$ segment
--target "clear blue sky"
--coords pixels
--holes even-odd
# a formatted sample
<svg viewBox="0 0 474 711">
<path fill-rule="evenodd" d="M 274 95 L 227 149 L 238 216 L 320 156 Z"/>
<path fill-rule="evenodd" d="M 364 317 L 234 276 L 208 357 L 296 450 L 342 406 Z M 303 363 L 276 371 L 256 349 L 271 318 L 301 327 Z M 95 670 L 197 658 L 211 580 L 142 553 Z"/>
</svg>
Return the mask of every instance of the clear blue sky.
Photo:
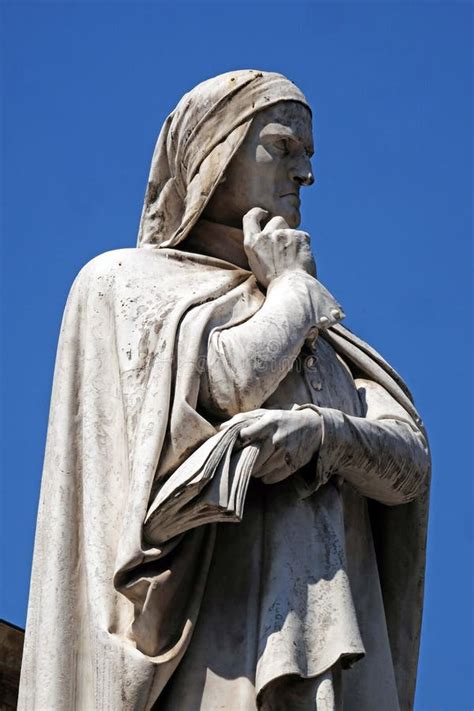
<svg viewBox="0 0 474 711">
<path fill-rule="evenodd" d="M 0 617 L 24 625 L 35 520 L 55 351 L 63 305 L 70 285 L 79 268 L 97 253 L 134 244 L 150 158 L 161 123 L 183 93 L 204 78 L 235 68 L 261 68 L 283 72 L 301 86 L 315 108 L 316 186 L 305 193 L 303 224 L 312 236 L 320 277 L 344 306 L 348 325 L 382 352 L 407 379 L 430 432 L 434 463 L 426 602 L 416 711 L 466 711 L 474 707 L 472 680 L 472 444 L 472 220 L 472 4 L 460 2 L 242 2 L 81 2 L 63 2 L 3 3 L 3 133 L 2 137 L 3 201 L 3 328 L 2 548 Z"/>
</svg>

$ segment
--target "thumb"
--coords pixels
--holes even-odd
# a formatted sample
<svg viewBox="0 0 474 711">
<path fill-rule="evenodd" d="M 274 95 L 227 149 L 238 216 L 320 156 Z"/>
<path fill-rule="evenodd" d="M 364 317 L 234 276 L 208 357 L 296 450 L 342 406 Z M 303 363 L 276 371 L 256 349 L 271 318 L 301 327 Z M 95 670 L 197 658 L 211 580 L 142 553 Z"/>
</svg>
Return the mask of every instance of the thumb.
<svg viewBox="0 0 474 711">
<path fill-rule="evenodd" d="M 248 239 L 252 235 L 260 233 L 262 230 L 260 222 L 268 215 L 267 211 L 259 207 L 255 207 L 250 210 L 244 215 L 243 220 L 243 225 L 244 239 Z"/>
<path fill-rule="evenodd" d="M 243 427 L 240 432 L 239 436 L 244 445 L 244 446 L 256 440 L 264 438 L 267 424 L 264 420 L 262 423 L 262 418 L 261 418 Z"/>
</svg>

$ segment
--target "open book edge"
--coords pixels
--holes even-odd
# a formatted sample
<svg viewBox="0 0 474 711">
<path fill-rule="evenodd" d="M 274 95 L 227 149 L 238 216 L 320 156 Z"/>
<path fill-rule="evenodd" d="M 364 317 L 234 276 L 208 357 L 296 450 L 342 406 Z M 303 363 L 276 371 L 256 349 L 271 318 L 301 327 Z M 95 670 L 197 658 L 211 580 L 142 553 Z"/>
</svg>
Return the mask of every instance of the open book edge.
<svg viewBox="0 0 474 711">
<path fill-rule="evenodd" d="M 248 485 L 259 450 L 258 445 L 249 445 L 240 449 L 238 445 L 239 432 L 255 418 L 249 418 L 225 428 L 202 444 L 169 478 L 159 490 L 148 511 L 144 525 L 145 538 L 151 543 L 159 544 L 194 527 L 207 523 L 228 522 L 239 522 L 242 518 Z"/>
</svg>

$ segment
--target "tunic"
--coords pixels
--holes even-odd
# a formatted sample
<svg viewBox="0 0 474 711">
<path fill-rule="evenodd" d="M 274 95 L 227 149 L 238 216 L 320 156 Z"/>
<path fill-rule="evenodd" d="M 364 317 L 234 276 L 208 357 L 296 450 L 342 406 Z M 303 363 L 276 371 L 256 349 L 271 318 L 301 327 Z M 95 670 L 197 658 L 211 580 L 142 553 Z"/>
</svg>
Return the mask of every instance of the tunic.
<svg viewBox="0 0 474 711">
<path fill-rule="evenodd" d="M 323 417 L 323 441 L 318 455 L 301 471 L 276 484 L 268 485 L 253 479 L 248 491 L 243 520 L 239 525 L 219 524 L 211 567 L 197 625 L 184 658 L 155 706 L 161 710 L 252 711 L 256 708 L 343 711 L 400 711 L 366 500 L 365 496 L 347 481 L 353 474 L 365 469 L 365 477 L 359 479 L 363 492 L 387 499 L 386 503 L 398 503 L 412 496 L 418 468 L 414 460 L 403 478 L 405 494 L 392 495 L 386 481 L 391 479 L 395 490 L 400 488 L 393 461 L 422 446 L 406 414 L 378 384 L 356 379 L 328 342 L 321 336 L 304 346 L 292 366 L 262 407 L 273 409 L 291 409 L 295 407 L 315 407 Z M 222 358 L 224 344 L 217 337 L 209 343 L 207 387 L 201 398 L 203 407 L 219 415 L 222 369 L 244 361 L 248 345 L 236 328 L 224 332 L 226 358 Z M 239 401 L 245 388 L 234 366 L 234 390 Z M 253 327 L 256 338 L 258 325 L 248 323 L 246 337 Z M 219 245 L 232 249 L 222 234 Z M 374 466 L 380 468 L 379 480 L 374 476 Z M 202 236 L 198 244 L 200 250 L 206 249 Z M 268 342 L 268 350 L 282 345 Z"/>
</svg>

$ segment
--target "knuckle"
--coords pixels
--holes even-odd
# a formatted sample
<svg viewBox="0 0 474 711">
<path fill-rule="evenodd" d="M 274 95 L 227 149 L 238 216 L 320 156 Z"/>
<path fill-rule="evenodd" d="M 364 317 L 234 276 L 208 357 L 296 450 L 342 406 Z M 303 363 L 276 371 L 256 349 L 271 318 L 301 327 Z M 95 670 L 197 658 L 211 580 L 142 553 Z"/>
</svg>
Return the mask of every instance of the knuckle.
<svg viewBox="0 0 474 711">
<path fill-rule="evenodd" d="M 300 241 L 304 243 L 308 243 L 309 245 L 310 240 L 310 236 L 307 232 L 301 231 L 297 231 L 297 233 L 296 233 L 299 240 Z"/>
</svg>

